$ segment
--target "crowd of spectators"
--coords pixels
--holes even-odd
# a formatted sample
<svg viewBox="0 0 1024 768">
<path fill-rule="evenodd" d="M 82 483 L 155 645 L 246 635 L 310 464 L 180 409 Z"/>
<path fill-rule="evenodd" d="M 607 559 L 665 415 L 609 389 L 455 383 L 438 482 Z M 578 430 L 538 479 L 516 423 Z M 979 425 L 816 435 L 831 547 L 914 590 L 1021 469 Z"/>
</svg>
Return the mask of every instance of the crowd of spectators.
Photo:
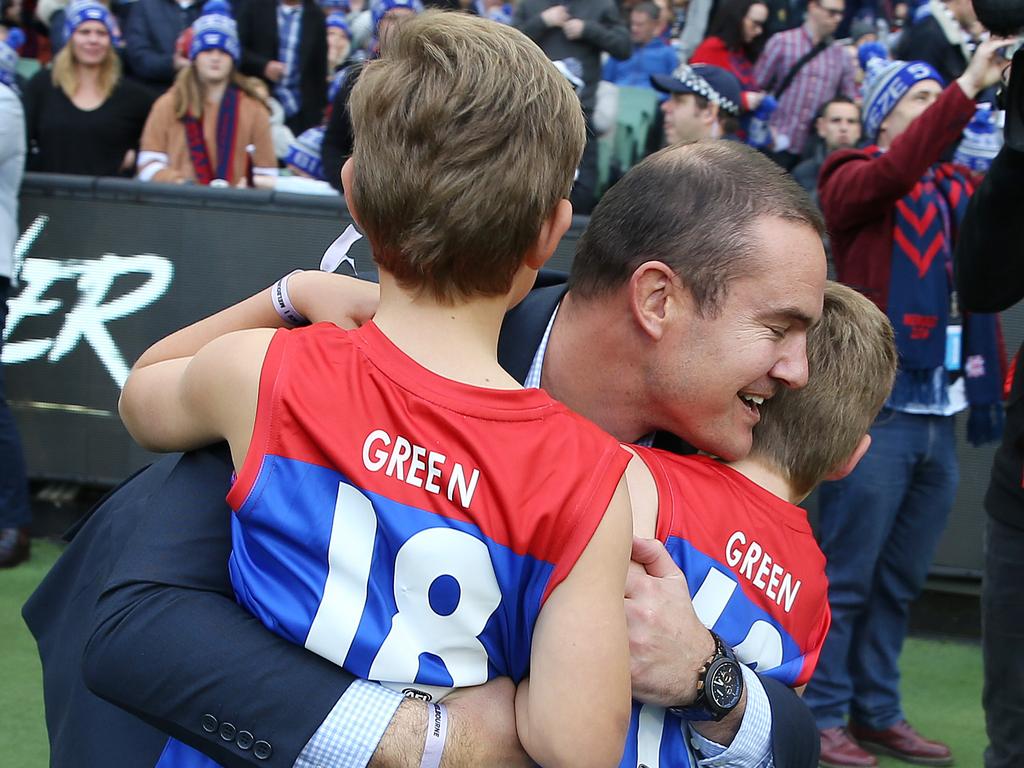
<svg viewBox="0 0 1024 768">
<path fill-rule="evenodd" d="M 947 269 L 962 206 L 1002 144 L 992 81 L 973 60 L 996 55 L 968 0 L 892 2 L 877 0 L 601 0 L 431 0 L 427 2 L 518 27 L 540 47 L 576 88 L 589 131 L 572 198 L 576 213 L 588 213 L 600 197 L 600 142 L 617 128 L 599 116 L 625 109 L 624 89 L 643 90 L 658 106 L 646 151 L 680 141 L 715 139 L 746 141 L 769 155 L 823 205 L 840 279 L 866 291 L 890 315 L 959 319 Z M 373 59 L 390 24 L 422 9 L 421 0 L 235 0 L 135 0 L 128 2 L 3 0 L 0 86 L 22 96 L 29 171 L 133 177 L 141 181 L 272 188 L 336 195 L 353 136 L 346 103 L 365 61 Z M 951 414 L 979 403 L 979 386 L 997 392 L 998 330 L 988 320 L 974 319 L 972 343 L 986 345 L 976 383 L 958 371 L 968 352 L 949 362 L 949 345 L 922 326 L 896 331 L 905 368 L 883 415 L 890 419 L 863 467 L 880 466 L 870 483 L 855 476 L 823 493 L 824 544 L 833 585 L 835 637 L 808 692 L 832 765 L 875 765 L 843 726 L 848 715 L 868 720 L 859 735 L 906 755 L 944 764 L 949 751 L 906 728 L 893 675 L 905 629 L 906 607 L 920 588 L 957 489 Z M 935 456 L 914 457 L 915 441 L 939 431 L 945 451 L 923 513 L 911 520 L 910 487 Z M 870 494 L 884 468 L 893 476 L 887 506 Z M 18 75 L 18 51 L 44 65 L 27 80 Z M 884 546 L 892 529 L 913 543 L 894 556 Z M 917 265 L 917 275 L 889 267 L 900 253 Z M 863 627 L 877 601 L 889 601 L 877 626 Z M 869 540 L 873 547 L 857 545 L 857 558 L 843 559 L 851 541 Z M 860 515 L 863 509 L 888 510 L 886 521 Z M 871 520 L 871 532 L 846 525 L 853 519 Z M 901 742 L 885 742 L 896 718 Z M 867 713 L 872 695 L 884 714 Z M 916 283 L 928 282 L 926 303 Z"/>
<path fill-rule="evenodd" d="M 43 66 L 29 80 L 12 75 L 24 104 L 28 145 L 27 170 L 77 174 L 137 176 L 139 180 L 240 186 L 277 184 L 289 190 L 331 194 L 340 187 L 339 165 L 352 148 L 346 101 L 362 61 L 375 57 L 383 21 L 421 10 L 420 0 L 236 0 L 235 6 L 216 0 L 206 8 L 201 0 L 3 0 L 1 36 L 19 28 L 19 50 L 9 50 L 10 69 L 16 72 L 17 53 Z M 911 6 L 874 0 L 603 0 L 560 4 L 550 0 L 425 0 L 516 26 L 531 37 L 576 85 L 588 123 L 588 141 L 573 194 L 575 211 L 588 214 L 607 184 L 628 169 L 599 151 L 599 140 L 610 142 L 635 102 L 620 98 L 623 89 L 651 89 L 660 105 L 637 159 L 669 142 L 722 136 L 751 143 L 797 174 L 812 196 L 825 153 L 860 142 L 860 127 L 827 131 L 830 122 L 850 122 L 862 99 L 868 62 L 874 58 L 924 59 L 948 82 L 960 76 L 983 34 L 968 0 L 919 0 Z M 999 137 L 980 124 L 969 144 L 968 163 L 994 156 Z M 214 43 L 192 45 L 203 15 L 222 20 Z M 201 61 L 224 53 L 231 64 L 224 76 Z M 202 124 L 200 133 L 188 139 L 191 124 Z M 232 131 L 230 138 L 217 132 L 220 124 Z M 665 86 L 668 80 L 698 87 Z"/>
</svg>

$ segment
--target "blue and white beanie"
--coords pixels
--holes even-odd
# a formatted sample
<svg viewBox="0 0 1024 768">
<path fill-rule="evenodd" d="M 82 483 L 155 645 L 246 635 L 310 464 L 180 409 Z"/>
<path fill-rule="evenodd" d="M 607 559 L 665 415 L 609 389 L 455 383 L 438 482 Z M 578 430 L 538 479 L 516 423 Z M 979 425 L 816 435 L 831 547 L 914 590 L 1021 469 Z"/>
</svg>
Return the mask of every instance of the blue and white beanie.
<svg viewBox="0 0 1024 768">
<path fill-rule="evenodd" d="M 324 179 L 321 153 L 325 130 L 321 125 L 306 130 L 290 142 L 284 159 L 286 164 L 295 167 L 316 179 L 320 180 Z"/>
<path fill-rule="evenodd" d="M 208 0 L 203 7 L 202 15 L 198 17 L 191 27 L 193 35 L 189 50 L 189 57 L 192 61 L 199 53 L 209 50 L 220 50 L 225 52 L 237 63 L 240 58 L 240 47 L 236 23 L 231 14 L 231 6 L 224 0 Z"/>
<path fill-rule="evenodd" d="M 335 13 L 339 13 L 347 15 L 351 12 L 351 8 L 349 0 L 316 0 L 317 4 L 324 12 Z"/>
<path fill-rule="evenodd" d="M 403 8 L 412 10 L 415 14 L 422 12 L 424 8 L 420 0 L 378 0 L 373 4 L 372 11 L 372 15 L 373 27 L 375 35 L 381 21 L 390 11 Z"/>
<path fill-rule="evenodd" d="M 121 43 L 120 29 L 117 20 L 107 8 L 94 0 L 74 0 L 66 9 L 65 13 L 64 32 L 65 39 L 70 39 L 79 26 L 90 21 L 96 21 L 102 23 L 106 28 L 110 36 L 112 45 L 118 47 Z"/>
<path fill-rule="evenodd" d="M 326 17 L 326 25 L 327 29 L 334 28 L 342 30 L 351 41 L 352 33 L 350 28 L 343 13 L 332 13 Z"/>
<path fill-rule="evenodd" d="M 881 124 L 899 102 L 914 85 L 925 80 L 933 80 L 944 86 L 944 80 L 932 66 L 922 61 L 891 61 L 875 58 L 868 61 L 866 69 L 866 83 L 863 102 L 863 123 L 866 137 L 872 141 L 876 140 Z"/>
<path fill-rule="evenodd" d="M 990 104 L 979 104 L 975 114 L 963 133 L 963 137 L 954 153 L 953 162 L 966 166 L 974 171 L 983 173 L 988 171 L 994 158 L 1001 149 L 1003 141 L 997 118 Z"/>
<path fill-rule="evenodd" d="M 0 82 L 18 91 L 16 73 L 19 57 L 18 50 L 25 40 L 24 34 L 20 28 L 11 28 L 5 41 L 0 41 Z"/>
</svg>

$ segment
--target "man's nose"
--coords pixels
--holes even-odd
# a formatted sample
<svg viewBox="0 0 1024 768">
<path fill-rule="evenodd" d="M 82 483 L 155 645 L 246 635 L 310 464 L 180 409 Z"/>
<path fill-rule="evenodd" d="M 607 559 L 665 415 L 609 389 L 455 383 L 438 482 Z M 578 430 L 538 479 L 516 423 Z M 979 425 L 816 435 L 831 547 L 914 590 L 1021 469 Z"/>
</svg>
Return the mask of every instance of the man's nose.
<svg viewBox="0 0 1024 768">
<path fill-rule="evenodd" d="M 778 381 L 788 388 L 795 389 L 801 388 L 807 384 L 809 376 L 809 371 L 806 353 L 806 335 L 801 333 L 796 336 L 786 349 L 770 372 L 771 377 Z"/>
</svg>

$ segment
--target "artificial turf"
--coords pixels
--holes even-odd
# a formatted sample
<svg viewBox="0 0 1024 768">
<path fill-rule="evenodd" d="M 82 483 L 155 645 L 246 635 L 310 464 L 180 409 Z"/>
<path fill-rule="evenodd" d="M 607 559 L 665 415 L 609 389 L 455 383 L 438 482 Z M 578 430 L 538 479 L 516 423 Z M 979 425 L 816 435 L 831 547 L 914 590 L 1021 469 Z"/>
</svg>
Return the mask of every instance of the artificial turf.
<svg viewBox="0 0 1024 768">
<path fill-rule="evenodd" d="M 48 749 L 44 725 L 40 668 L 34 642 L 20 617 L 21 605 L 58 556 L 60 549 L 56 544 L 36 540 L 30 562 L 9 570 L 0 570 L 0 764 L 6 768 L 43 768 L 48 763 Z M 902 659 L 904 704 L 911 722 L 923 733 L 950 743 L 959 768 L 981 768 L 981 755 L 986 743 L 980 702 L 981 660 L 979 647 L 968 643 L 912 638 L 908 642 Z M 905 765 L 898 761 L 883 757 L 880 764 L 886 768 Z"/>
</svg>

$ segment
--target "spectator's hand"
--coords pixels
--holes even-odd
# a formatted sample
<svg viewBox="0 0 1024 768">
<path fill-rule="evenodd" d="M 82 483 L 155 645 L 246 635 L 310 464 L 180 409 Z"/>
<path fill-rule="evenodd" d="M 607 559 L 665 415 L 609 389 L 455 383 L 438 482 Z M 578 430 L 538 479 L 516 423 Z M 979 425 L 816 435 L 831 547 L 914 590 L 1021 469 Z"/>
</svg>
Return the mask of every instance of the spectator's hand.
<svg viewBox="0 0 1024 768">
<path fill-rule="evenodd" d="M 564 5 L 556 5 L 547 9 L 540 14 L 541 18 L 548 27 L 562 27 L 570 18 L 568 11 Z"/>
<path fill-rule="evenodd" d="M 572 40 L 578 39 L 582 36 L 585 23 L 584 20 L 573 18 L 566 21 L 565 22 L 562 27 L 564 33 L 567 39 Z"/>
<path fill-rule="evenodd" d="M 449 708 L 451 728 L 449 743 L 458 744 L 458 749 L 445 752 L 445 765 L 464 766 L 497 765 L 510 768 L 526 768 L 534 765 L 520 744 L 517 733 L 514 707 L 516 687 L 509 678 L 500 677 L 480 686 L 453 691 L 444 699 Z"/>
<path fill-rule="evenodd" d="M 746 106 L 748 111 L 756 111 L 761 104 L 766 94 L 760 91 L 746 91 L 744 95 Z"/>
<path fill-rule="evenodd" d="M 118 171 L 125 173 L 130 173 L 134 172 L 136 160 L 136 153 L 134 149 L 130 149 L 126 152 Z"/>
<path fill-rule="evenodd" d="M 957 82 L 965 94 L 972 99 L 976 97 L 979 92 L 1001 81 L 1002 73 L 1007 64 L 1007 60 L 1001 55 L 1001 49 L 1014 42 L 1014 38 L 998 37 L 992 37 L 979 44 L 966 70 Z"/>
<path fill-rule="evenodd" d="M 634 699 L 661 706 L 687 706 L 696 698 L 697 672 L 715 651 L 715 642 L 695 614 L 684 575 L 659 540 L 634 537 L 631 562 L 626 582 L 625 607 L 629 636 L 633 693 Z"/>
<path fill-rule="evenodd" d="M 285 75 L 286 71 L 285 63 L 271 59 L 264 68 L 264 75 L 267 80 L 276 83 L 281 81 Z"/>
</svg>

